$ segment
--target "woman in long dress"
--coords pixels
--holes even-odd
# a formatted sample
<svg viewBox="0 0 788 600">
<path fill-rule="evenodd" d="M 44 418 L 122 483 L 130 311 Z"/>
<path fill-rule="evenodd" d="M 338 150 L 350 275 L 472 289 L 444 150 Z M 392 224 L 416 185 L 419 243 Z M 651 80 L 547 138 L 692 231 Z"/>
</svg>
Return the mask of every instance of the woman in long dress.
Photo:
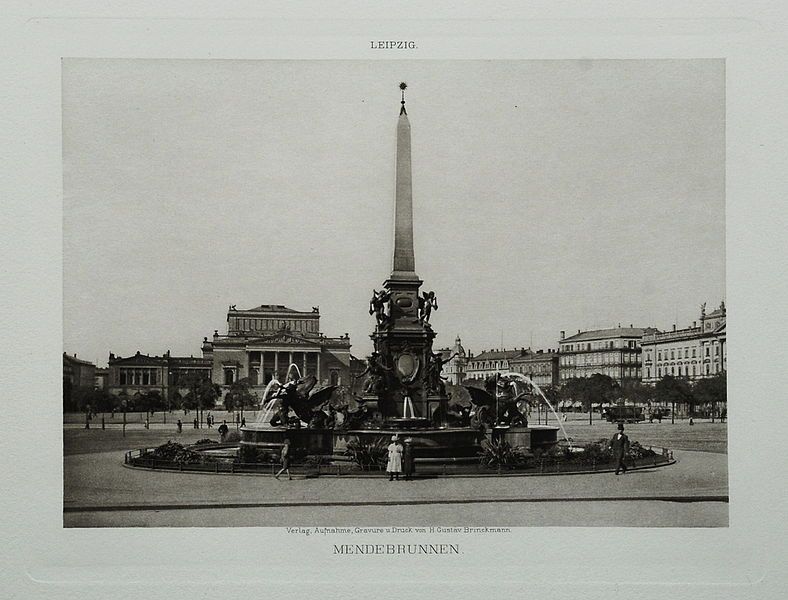
<svg viewBox="0 0 788 600">
<path fill-rule="evenodd" d="M 387 472 L 389 475 L 389 481 L 393 481 L 395 478 L 399 481 L 399 475 L 402 471 L 402 459 L 403 447 L 400 443 L 397 435 L 396 434 L 391 437 L 391 443 L 388 447 L 388 455 Z"/>
</svg>

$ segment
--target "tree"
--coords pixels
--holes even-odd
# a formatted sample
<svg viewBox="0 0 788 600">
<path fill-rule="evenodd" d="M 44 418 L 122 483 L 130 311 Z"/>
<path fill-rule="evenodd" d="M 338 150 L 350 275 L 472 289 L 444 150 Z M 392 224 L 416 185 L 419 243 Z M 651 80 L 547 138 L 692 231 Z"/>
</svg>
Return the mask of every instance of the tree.
<svg viewBox="0 0 788 600">
<path fill-rule="evenodd" d="M 694 396 L 697 403 L 710 406 L 712 417 L 713 420 L 717 406 L 727 402 L 727 377 L 725 371 L 710 377 L 704 378 L 699 380 L 694 384 L 693 389 Z"/>
<path fill-rule="evenodd" d="M 581 401 L 584 407 L 589 413 L 589 423 L 592 423 L 592 410 L 594 404 L 602 404 L 611 400 L 619 387 L 616 381 L 606 375 L 596 373 L 587 378 L 573 378 L 567 381 L 562 390 L 562 394 L 566 399 L 577 400 Z"/>
<path fill-rule="evenodd" d="M 636 404 L 650 404 L 650 403 L 654 395 L 654 389 L 638 380 L 629 380 L 621 384 L 620 392 L 624 399 Z"/>
<path fill-rule="evenodd" d="M 671 375 L 666 375 L 655 384 L 655 396 L 658 401 L 672 405 L 672 419 L 675 412 L 675 404 L 686 404 L 689 408 L 690 417 L 694 415 L 694 405 L 695 401 L 689 381 L 683 378 L 678 378 Z"/>
<path fill-rule="evenodd" d="M 188 392 L 183 399 L 183 406 L 190 409 L 194 409 L 198 410 L 200 414 L 206 408 L 213 408 L 220 394 L 220 387 L 203 376 L 195 374 L 189 374 L 180 381 L 179 385 L 188 389 Z M 200 424 L 203 418 L 200 416 Z"/>
<path fill-rule="evenodd" d="M 248 406 L 256 406 L 259 400 L 257 394 L 251 390 L 251 383 L 249 378 L 241 378 L 233 383 L 225 396 L 224 403 L 226 410 L 230 411 L 238 409 L 242 410 Z"/>
<path fill-rule="evenodd" d="M 86 392 L 83 398 L 86 405 L 90 405 L 94 412 L 111 412 L 118 404 L 118 399 L 104 390 L 98 389 L 93 389 Z"/>
<path fill-rule="evenodd" d="M 147 412 L 152 412 L 161 411 L 166 409 L 166 402 L 158 390 L 154 390 L 142 393 L 137 401 L 135 406 L 136 410 L 143 410 Z"/>
</svg>

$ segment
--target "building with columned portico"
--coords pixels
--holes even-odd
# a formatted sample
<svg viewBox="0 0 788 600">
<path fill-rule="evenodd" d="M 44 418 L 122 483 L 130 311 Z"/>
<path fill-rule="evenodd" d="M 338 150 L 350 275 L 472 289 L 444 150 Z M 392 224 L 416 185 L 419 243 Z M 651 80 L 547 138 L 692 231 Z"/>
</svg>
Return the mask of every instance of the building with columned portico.
<svg viewBox="0 0 788 600">
<path fill-rule="evenodd" d="M 347 333 L 338 337 L 326 337 L 320 330 L 320 315 L 318 306 L 308 311 L 298 311 L 282 305 L 265 304 L 249 309 L 239 309 L 234 305 L 230 306 L 227 315 L 227 333 L 222 335 L 215 331 L 212 339 L 204 338 L 202 347 L 203 357 L 212 361 L 212 381 L 221 385 L 224 390 L 240 379 L 248 378 L 252 387 L 261 390 L 273 379 L 284 381 L 291 364 L 296 365 L 301 376 L 315 375 L 319 385 L 352 385 L 351 368 L 350 339 Z"/>
</svg>

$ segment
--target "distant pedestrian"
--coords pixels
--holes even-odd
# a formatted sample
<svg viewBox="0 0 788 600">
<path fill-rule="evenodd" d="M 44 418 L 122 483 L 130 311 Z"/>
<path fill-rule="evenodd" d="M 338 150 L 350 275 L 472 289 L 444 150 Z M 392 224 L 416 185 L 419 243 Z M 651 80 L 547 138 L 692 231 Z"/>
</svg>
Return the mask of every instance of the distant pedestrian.
<svg viewBox="0 0 788 600">
<path fill-rule="evenodd" d="M 179 418 L 177 421 L 177 430 L 179 434 L 182 433 L 182 422 Z"/>
<path fill-rule="evenodd" d="M 240 414 L 237 413 L 235 416 L 236 425 L 240 423 Z"/>
<path fill-rule="evenodd" d="M 613 456 L 613 461 L 616 466 L 615 474 L 618 475 L 620 471 L 627 472 L 627 467 L 625 463 L 625 457 L 629 450 L 630 444 L 628 436 L 624 432 L 624 423 L 618 423 L 618 431 L 611 440 L 610 445 Z"/>
<path fill-rule="evenodd" d="M 194 429 L 198 429 L 198 422 L 197 418 L 194 418 L 193 423 L 193 425 Z"/>
<path fill-rule="evenodd" d="M 662 410 L 658 411 L 657 416 L 658 423 L 661 423 L 662 421 Z"/>
<path fill-rule="evenodd" d="M 244 416 L 241 420 L 241 427 L 245 427 L 246 423 L 245 418 Z"/>
<path fill-rule="evenodd" d="M 691 417 L 690 416 L 689 423 L 690 426 L 694 426 L 694 419 Z"/>
<path fill-rule="evenodd" d="M 405 438 L 403 442 L 402 463 L 403 473 L 405 480 L 410 480 L 415 471 L 415 461 L 413 443 L 413 438 Z"/>
<path fill-rule="evenodd" d="M 395 434 L 391 438 L 392 443 L 387 447 L 388 453 L 387 472 L 389 475 L 389 481 L 393 481 L 395 478 L 399 481 L 399 475 L 402 471 L 402 461 L 403 447 L 399 441 L 399 437 Z"/>
<path fill-rule="evenodd" d="M 289 470 L 290 458 L 290 443 L 289 439 L 285 438 L 281 450 L 281 455 L 282 467 L 279 471 L 274 477 L 278 480 L 282 472 L 286 471 L 288 476 L 288 480 L 292 480 L 292 478 Z"/>
<path fill-rule="evenodd" d="M 218 427 L 218 433 L 220 434 L 220 438 L 223 442 L 229 430 L 225 419 L 222 424 Z"/>
</svg>

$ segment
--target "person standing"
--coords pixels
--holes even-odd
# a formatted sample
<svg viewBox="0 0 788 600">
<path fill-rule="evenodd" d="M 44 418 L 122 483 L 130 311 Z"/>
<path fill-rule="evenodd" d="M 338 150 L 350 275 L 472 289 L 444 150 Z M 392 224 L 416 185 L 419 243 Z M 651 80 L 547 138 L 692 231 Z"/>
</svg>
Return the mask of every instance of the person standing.
<svg viewBox="0 0 788 600">
<path fill-rule="evenodd" d="M 179 434 L 182 433 L 182 422 L 179 418 L 177 421 L 177 430 Z"/>
<path fill-rule="evenodd" d="M 391 443 L 388 447 L 388 456 L 387 471 L 389 475 L 389 481 L 393 481 L 395 478 L 399 481 L 399 475 L 402 471 L 402 462 L 403 446 L 400 444 L 398 436 L 396 434 L 391 437 Z"/>
<path fill-rule="evenodd" d="M 226 437 L 229 430 L 229 428 L 226 423 L 225 419 L 222 424 L 218 427 L 218 433 L 220 434 L 220 438 L 222 442 L 224 442 Z"/>
<path fill-rule="evenodd" d="M 403 441 L 403 446 L 402 461 L 403 473 L 405 480 L 410 480 L 415 472 L 413 438 L 405 438 Z"/>
<path fill-rule="evenodd" d="M 289 470 L 290 458 L 289 454 L 290 452 L 290 442 L 288 438 L 285 438 L 281 450 L 281 455 L 282 467 L 279 471 L 274 477 L 278 480 L 282 472 L 286 471 L 288 476 L 288 480 L 292 480 L 292 478 Z"/>
<path fill-rule="evenodd" d="M 618 423 L 618 431 L 613 437 L 610 443 L 610 446 L 612 450 L 613 460 L 616 466 L 615 474 L 618 475 L 622 470 L 625 474 L 627 467 L 625 463 L 625 457 L 629 450 L 630 445 L 628 436 L 624 432 L 624 423 Z"/>
</svg>

